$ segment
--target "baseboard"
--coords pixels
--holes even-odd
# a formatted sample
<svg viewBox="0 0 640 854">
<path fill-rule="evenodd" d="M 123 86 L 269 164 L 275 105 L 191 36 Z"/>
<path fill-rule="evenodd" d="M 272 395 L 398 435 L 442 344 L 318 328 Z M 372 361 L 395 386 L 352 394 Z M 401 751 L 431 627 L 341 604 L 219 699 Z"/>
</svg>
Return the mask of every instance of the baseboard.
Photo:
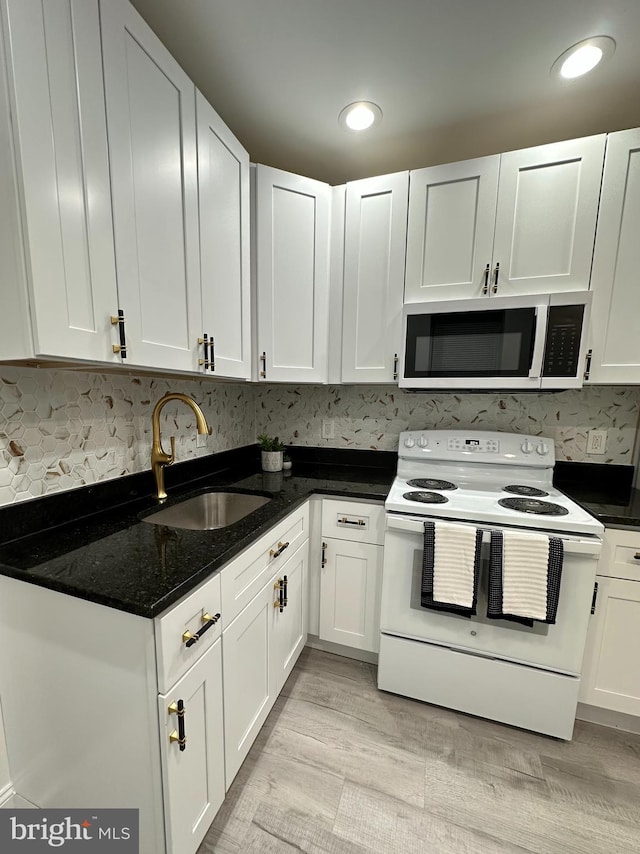
<svg viewBox="0 0 640 854">
<path fill-rule="evenodd" d="M 15 793 L 11 782 L 10 782 L 0 789 L 0 808 L 3 808 L 8 805 L 7 802 L 13 797 Z"/>
<path fill-rule="evenodd" d="M 577 719 L 636 734 L 640 734 L 640 717 L 635 716 L 581 703 L 578 703 L 576 715 Z"/>
<path fill-rule="evenodd" d="M 332 642 L 321 640 L 318 636 L 312 635 L 308 635 L 306 645 L 312 648 L 337 655 L 377 665 L 378 661 L 378 654 L 373 652 L 357 649 Z"/>
</svg>

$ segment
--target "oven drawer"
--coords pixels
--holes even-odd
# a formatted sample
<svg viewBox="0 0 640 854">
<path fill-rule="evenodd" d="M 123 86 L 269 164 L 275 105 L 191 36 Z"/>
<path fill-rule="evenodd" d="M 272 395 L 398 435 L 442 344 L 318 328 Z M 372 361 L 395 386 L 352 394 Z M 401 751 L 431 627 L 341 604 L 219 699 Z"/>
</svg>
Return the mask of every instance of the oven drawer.
<svg viewBox="0 0 640 854">
<path fill-rule="evenodd" d="M 384 541 L 385 514 L 383 505 L 360 502 L 328 499 L 323 501 L 322 508 L 322 536 L 326 538 L 332 538 L 382 545 Z"/>
<path fill-rule="evenodd" d="M 606 576 L 635 581 L 640 581 L 640 531 L 629 531 L 613 529 L 605 529 L 603 548 L 598 569 L 598 575 Z"/>
</svg>

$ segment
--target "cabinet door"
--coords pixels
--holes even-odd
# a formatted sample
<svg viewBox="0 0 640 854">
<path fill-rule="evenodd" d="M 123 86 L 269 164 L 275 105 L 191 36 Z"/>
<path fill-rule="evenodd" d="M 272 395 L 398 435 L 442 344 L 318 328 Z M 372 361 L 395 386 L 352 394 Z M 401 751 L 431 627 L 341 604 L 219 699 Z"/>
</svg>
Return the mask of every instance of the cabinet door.
<svg viewBox="0 0 640 854">
<path fill-rule="evenodd" d="M 167 842 L 167 854 L 183 854 L 196 851 L 225 797 L 223 746 L 222 675 L 221 643 L 220 638 L 167 693 L 158 697 L 161 732 L 161 749 Z M 179 742 L 169 740 L 172 733 L 180 735 L 179 716 L 171 709 L 180 699 L 184 705 L 183 723 L 186 742 L 182 751 Z"/>
<path fill-rule="evenodd" d="M 597 576 L 598 592 L 595 611 L 588 631 L 579 700 L 584 703 L 623 713 L 640 716 L 640 665 L 636 651 L 640 648 L 640 582 Z"/>
<path fill-rule="evenodd" d="M 496 155 L 412 171 L 410 177 L 406 272 L 404 301 L 409 303 L 436 300 L 479 297 L 488 294 L 487 266 L 491 264 L 500 156 Z"/>
<path fill-rule="evenodd" d="M 552 292 L 587 290 L 589 285 L 606 135 L 600 135 L 501 154 L 499 186 L 491 277 L 491 292 L 500 296 Z"/>
<path fill-rule="evenodd" d="M 250 379 L 250 280 L 249 257 L 249 155 L 203 96 L 197 91 L 198 180 L 200 223 L 200 266 L 201 274 L 203 329 L 213 341 L 209 371 L 219 376 Z"/>
<path fill-rule="evenodd" d="M 231 784 L 268 714 L 276 698 L 275 677 L 269 650 L 270 630 L 274 608 L 274 590 L 271 580 L 223 632 L 225 771 L 227 790 Z"/>
<path fill-rule="evenodd" d="M 256 175 L 256 265 L 258 353 L 261 380 L 291 382 L 327 382 L 329 282 L 329 235 L 331 188 L 323 183 L 258 164 Z"/>
<path fill-rule="evenodd" d="M 404 172 L 349 183 L 346 188 L 342 360 L 342 382 L 392 382 L 397 380 L 397 362 L 401 339 L 401 317 L 405 260 L 408 193 L 408 173 Z"/>
<path fill-rule="evenodd" d="M 273 607 L 272 620 L 271 654 L 274 666 L 276 695 L 279 693 L 296 662 L 306 642 L 307 632 L 307 577 L 309 553 L 309 540 L 284 564 L 274 583 L 282 580 L 284 584 L 285 603 L 282 612 L 279 607 Z M 278 593 L 274 586 L 274 603 L 278 602 Z"/>
<path fill-rule="evenodd" d="M 201 321 L 198 233 L 195 86 L 127 0 L 111 0 L 100 4 L 104 57 L 104 72 L 112 185 L 114 226 L 119 297 L 126 321 L 128 363 L 178 370 L 195 370 Z"/>
<path fill-rule="evenodd" d="M 599 213 L 592 275 L 591 280 L 593 293 L 590 345 L 592 353 L 589 381 L 597 383 L 640 383 L 640 338 L 637 319 L 638 273 L 640 264 L 640 129 L 633 129 L 609 135 Z"/>
<path fill-rule="evenodd" d="M 380 605 L 383 547 L 364 543 L 326 538 L 323 542 L 323 567 L 321 571 L 319 638 L 359 649 L 377 652 L 379 647 Z"/>
<path fill-rule="evenodd" d="M 23 232 L 29 276 L 34 353 L 38 355 L 109 362 L 120 360 L 111 349 L 116 339 L 111 330 L 110 316 L 117 313 L 117 300 L 100 35 L 97 0 L 8 0 L 5 10 L 12 77 L 12 114 L 23 217 Z"/>
</svg>

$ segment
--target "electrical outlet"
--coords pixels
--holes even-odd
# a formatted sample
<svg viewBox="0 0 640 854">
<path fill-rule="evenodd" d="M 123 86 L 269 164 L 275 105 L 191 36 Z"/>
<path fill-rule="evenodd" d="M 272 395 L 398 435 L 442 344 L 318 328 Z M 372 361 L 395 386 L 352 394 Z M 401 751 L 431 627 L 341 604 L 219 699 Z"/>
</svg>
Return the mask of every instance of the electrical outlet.
<svg viewBox="0 0 640 854">
<path fill-rule="evenodd" d="M 334 419 L 324 419 L 322 422 L 322 439 L 333 439 L 335 436 Z"/>
<path fill-rule="evenodd" d="M 606 452 L 607 430 L 588 430 L 587 447 L 587 454 L 603 454 Z"/>
<path fill-rule="evenodd" d="M 203 448 L 207 446 L 208 435 L 197 432 L 196 435 L 196 448 Z"/>
</svg>

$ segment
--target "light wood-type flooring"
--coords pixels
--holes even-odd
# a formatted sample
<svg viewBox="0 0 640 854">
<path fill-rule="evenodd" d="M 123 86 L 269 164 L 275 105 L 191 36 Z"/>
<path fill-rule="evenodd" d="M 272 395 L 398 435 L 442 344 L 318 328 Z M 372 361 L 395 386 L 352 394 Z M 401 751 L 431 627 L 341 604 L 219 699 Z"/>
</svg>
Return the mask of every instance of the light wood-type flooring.
<svg viewBox="0 0 640 854">
<path fill-rule="evenodd" d="M 328 854 L 423 854 L 628 854 L 640 851 L 640 737 L 578 721 L 571 744 L 378 691 L 374 666 L 306 648 L 236 778 L 198 854 L 241 854 L 279 852 L 322 852 Z"/>
</svg>

